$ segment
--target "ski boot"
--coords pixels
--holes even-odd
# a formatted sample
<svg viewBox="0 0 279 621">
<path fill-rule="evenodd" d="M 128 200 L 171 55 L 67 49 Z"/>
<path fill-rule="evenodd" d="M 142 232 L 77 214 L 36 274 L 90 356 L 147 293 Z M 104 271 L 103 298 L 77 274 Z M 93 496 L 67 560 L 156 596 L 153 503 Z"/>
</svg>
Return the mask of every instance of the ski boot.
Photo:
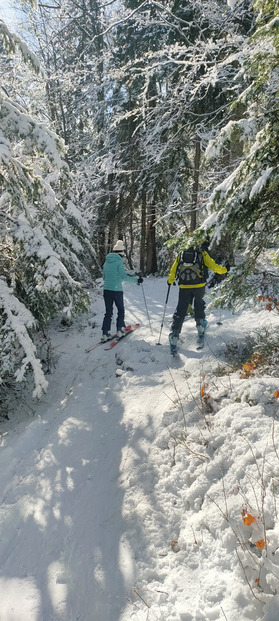
<svg viewBox="0 0 279 621">
<path fill-rule="evenodd" d="M 206 319 L 204 319 L 197 323 L 198 336 L 197 341 L 197 348 L 198 350 L 203 348 L 204 346 L 205 331 L 208 323 Z"/>
<path fill-rule="evenodd" d="M 171 355 L 176 356 L 177 354 L 177 348 L 178 336 L 173 336 L 173 335 L 171 332 L 169 335 L 169 340 L 171 351 Z"/>
<path fill-rule="evenodd" d="M 117 339 L 121 339 L 125 334 L 126 330 L 125 327 L 123 327 L 119 330 L 117 330 Z"/>
<path fill-rule="evenodd" d="M 107 341 L 111 339 L 111 334 L 109 333 L 105 334 L 104 332 L 101 337 L 101 343 L 105 343 Z"/>
</svg>

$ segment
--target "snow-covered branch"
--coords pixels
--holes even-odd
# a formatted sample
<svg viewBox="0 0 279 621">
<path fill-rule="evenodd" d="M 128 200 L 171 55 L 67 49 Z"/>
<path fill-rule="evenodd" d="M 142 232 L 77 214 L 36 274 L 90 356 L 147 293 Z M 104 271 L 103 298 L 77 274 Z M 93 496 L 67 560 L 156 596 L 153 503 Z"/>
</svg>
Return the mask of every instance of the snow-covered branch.
<svg viewBox="0 0 279 621">
<path fill-rule="evenodd" d="M 24 378 L 28 370 L 32 368 L 35 386 L 33 393 L 33 397 L 40 398 L 47 388 L 48 384 L 44 376 L 40 360 L 36 356 L 36 348 L 29 334 L 28 329 L 34 329 L 36 324 L 35 319 L 31 312 L 18 300 L 2 278 L 0 278 L 0 297 L 1 319 L 1 346 L 2 352 L 0 362 L 0 383 L 4 382 L 6 376 L 13 373 L 17 382 L 21 382 Z M 11 351 L 13 355 L 10 355 Z"/>
</svg>

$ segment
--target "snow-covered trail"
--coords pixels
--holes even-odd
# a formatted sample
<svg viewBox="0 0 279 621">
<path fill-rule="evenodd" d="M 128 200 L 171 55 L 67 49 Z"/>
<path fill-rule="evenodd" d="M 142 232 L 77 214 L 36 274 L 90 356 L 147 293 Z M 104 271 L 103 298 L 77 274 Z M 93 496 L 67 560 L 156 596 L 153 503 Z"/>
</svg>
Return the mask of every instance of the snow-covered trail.
<svg viewBox="0 0 279 621">
<path fill-rule="evenodd" d="M 223 368 L 221 350 L 226 340 L 251 327 L 251 316 L 248 312 L 234 318 L 228 313 L 222 313 L 222 326 L 216 326 L 221 313 L 208 314 L 209 326 L 205 351 L 197 352 L 195 348 L 196 331 L 193 319 L 185 324 L 185 339 L 179 359 L 170 358 L 167 336 L 178 293 L 177 288 L 171 290 L 160 347 L 157 343 L 167 291 L 165 279 L 145 279 L 144 289 L 152 330 L 146 313 L 142 289 L 132 284 L 125 286 L 126 323 L 140 322 L 141 327 L 109 352 L 101 346 L 88 354 L 84 350 L 99 339 L 103 309 L 102 295 L 93 295 L 92 315 L 78 320 L 64 332 L 55 332 L 53 338 L 54 352 L 57 357 L 56 369 L 49 377 L 49 391 L 38 405 L 34 419 L 23 420 L 13 431 L 6 422 L 8 434 L 3 437 L 0 455 L 0 621 L 181 621 L 205 621 L 223 619 L 225 613 L 229 621 L 255 619 L 260 621 L 262 608 L 251 596 L 248 586 L 245 593 L 232 595 L 231 543 L 224 527 L 219 528 L 220 517 L 213 516 L 213 527 L 203 509 L 205 492 L 215 490 L 222 477 L 218 463 L 225 462 L 224 472 L 229 472 L 234 459 L 226 460 L 221 451 L 222 444 L 232 455 L 234 450 L 233 411 L 234 395 L 230 402 L 226 397 L 231 380 L 221 379 L 225 406 L 223 418 L 230 432 L 223 429 L 222 417 L 216 419 L 221 439 L 212 435 L 200 407 L 200 390 L 203 379 L 214 367 Z M 190 447 L 202 455 L 189 462 L 184 445 L 179 447 L 179 438 L 184 424 L 194 426 Z M 251 419 L 255 431 L 257 411 L 249 406 L 242 423 Z M 170 543 L 178 539 L 180 554 L 171 548 Z M 257 428 L 263 433 L 263 423 L 261 418 Z M 242 454 L 242 447 L 236 447 L 236 455 Z M 214 505 L 205 512 L 217 512 Z"/>
<path fill-rule="evenodd" d="M 2 498 L 5 502 L 5 520 L 7 524 L 7 541 L 1 540 L 2 575 L 1 587 L 6 591 L 8 584 L 13 585 L 15 579 L 22 581 L 22 597 L 19 596 L 17 583 L 13 599 L 18 602 L 19 609 L 10 618 L 18 620 L 23 618 L 23 597 L 28 608 L 25 619 L 114 619 L 109 596 L 114 597 L 114 607 L 118 596 L 123 593 L 123 578 L 118 570 L 119 541 L 124 528 L 121 518 L 122 494 L 116 482 L 121 458 L 121 447 L 126 444 L 125 431 L 121 421 L 123 410 L 115 394 L 113 416 L 109 413 L 110 392 L 103 388 L 103 367 L 96 372 L 100 389 L 96 390 L 96 375 L 93 385 L 90 373 L 79 370 L 76 377 L 68 378 L 70 386 L 65 395 L 65 384 L 60 383 L 61 393 L 51 408 L 41 409 L 41 419 L 34 422 L 10 449 L 9 466 L 6 473 L 7 485 L 2 492 Z M 3 452 L 1 470 L 6 469 L 7 457 Z M 9 541 L 11 521 L 14 526 L 13 540 Z M 112 537 L 110 527 L 112 521 L 115 525 Z"/>
<path fill-rule="evenodd" d="M 23 430 L 24 424 L 13 434 L 9 435 L 0 458 L 1 512 L 1 576 L 0 581 L 1 621 L 66 619 L 88 621 L 116 621 L 135 580 L 132 555 L 125 534 L 128 528 L 123 512 L 123 490 L 136 462 L 145 460 L 154 430 L 163 410 L 160 370 L 154 363 L 154 378 L 149 378 L 150 367 L 143 361 L 150 352 L 150 346 L 145 342 L 146 325 L 145 309 L 139 310 L 142 304 L 141 289 L 131 286 L 125 290 L 133 299 L 126 302 L 128 320 L 142 323 L 137 340 L 141 359 L 140 376 L 137 370 L 125 381 L 114 372 L 120 368 L 120 357 L 130 348 L 136 347 L 133 334 L 113 351 L 105 352 L 102 347 L 86 355 L 85 350 L 89 342 L 99 340 L 100 328 L 93 330 L 85 326 L 83 330 L 73 329 L 59 335 L 58 349 L 59 359 L 54 376 L 49 377 L 49 391 L 37 408 L 38 417 Z M 100 297 L 95 306 L 99 325 L 103 309 L 103 303 Z M 144 399 L 144 408 L 139 407 Z M 141 535 L 137 532 L 138 544 Z"/>
</svg>

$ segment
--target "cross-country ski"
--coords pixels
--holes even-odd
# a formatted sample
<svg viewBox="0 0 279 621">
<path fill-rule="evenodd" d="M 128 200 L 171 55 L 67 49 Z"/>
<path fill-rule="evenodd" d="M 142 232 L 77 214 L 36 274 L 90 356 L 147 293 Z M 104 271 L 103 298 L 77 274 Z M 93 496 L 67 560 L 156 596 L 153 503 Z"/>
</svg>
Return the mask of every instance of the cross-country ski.
<svg viewBox="0 0 279 621">
<path fill-rule="evenodd" d="M 106 340 L 102 340 L 90 347 L 86 349 L 85 350 L 86 353 L 89 353 L 98 347 L 102 345 L 103 345 L 109 341 L 110 341 L 116 338 L 117 336 L 116 332 L 115 334 L 111 335 L 108 336 Z"/>
<path fill-rule="evenodd" d="M 105 347 L 105 350 L 109 350 L 115 347 L 120 341 L 131 333 L 135 331 L 141 325 L 138 323 L 133 325 L 125 327 L 125 328 L 122 333 L 121 336 L 117 337 Z"/>
</svg>

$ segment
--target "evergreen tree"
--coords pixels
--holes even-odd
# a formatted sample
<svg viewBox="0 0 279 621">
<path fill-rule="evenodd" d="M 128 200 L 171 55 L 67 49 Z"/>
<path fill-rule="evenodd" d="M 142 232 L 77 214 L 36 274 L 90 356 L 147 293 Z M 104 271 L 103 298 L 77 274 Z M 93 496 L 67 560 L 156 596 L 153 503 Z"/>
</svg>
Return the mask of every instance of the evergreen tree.
<svg viewBox="0 0 279 621">
<path fill-rule="evenodd" d="M 245 261 L 234 273 L 231 279 L 232 283 L 231 298 L 247 297 L 257 293 L 260 278 L 249 277 L 253 272 L 256 261 L 264 249 L 274 248 L 274 257 L 278 262 L 278 244 L 279 222 L 278 202 L 279 188 L 279 169 L 278 165 L 279 151 L 278 64 L 279 39 L 278 0 L 273 0 L 263 3 L 255 0 L 254 9 L 257 14 L 257 28 L 250 40 L 248 49 L 243 61 L 241 73 L 245 73 L 246 87 L 233 105 L 233 110 L 238 112 L 238 120 L 232 121 L 224 127 L 218 137 L 208 148 L 207 159 L 220 157 L 224 149 L 237 139 L 243 143 L 244 156 L 228 177 L 217 186 L 211 196 L 210 207 L 214 212 L 205 223 L 206 227 L 214 224 L 216 237 L 226 230 L 234 240 L 235 246 L 245 247 Z"/>
<path fill-rule="evenodd" d="M 110 227 L 111 217 L 114 206 L 113 192 L 111 190 L 111 175 L 106 157 L 109 149 L 109 135 L 107 129 L 108 101 L 108 92 L 111 87 L 107 74 L 110 35 L 105 35 L 110 14 L 113 10 L 113 3 L 106 6 L 99 0 L 84 0 L 80 3 L 75 0 L 64 0 L 58 5 L 40 5 L 38 12 L 32 12 L 27 7 L 28 22 L 27 26 L 36 37 L 37 52 L 45 68 L 47 76 L 46 91 L 50 117 L 58 134 L 63 138 L 67 147 L 67 161 L 74 174 L 80 208 L 91 230 L 92 242 L 96 248 L 99 270 L 105 256 L 107 248 L 105 231 Z"/>
<path fill-rule="evenodd" d="M 13 101 L 9 95 L 9 85 L 0 91 L 0 233 L 1 253 L 0 270 L 1 292 L 0 300 L 1 314 L 1 340 L 0 375 L 2 384 L 14 374 L 18 382 L 22 380 L 27 370 L 32 367 L 35 385 L 34 395 L 40 396 L 46 385 L 40 363 L 36 356 L 33 333 L 37 329 L 46 325 L 50 318 L 61 312 L 69 316 L 73 313 L 86 310 L 89 299 L 79 281 L 89 281 L 90 277 L 86 263 L 95 256 L 90 245 L 86 224 L 74 203 L 70 192 L 68 167 L 63 158 L 63 143 L 46 125 L 40 123 L 23 108 L 17 95 Z M 1 64 L 7 64 L 6 52 L 19 48 L 26 62 L 31 63 L 37 72 L 41 70 L 38 59 L 16 35 L 12 34 L 1 20 L 0 25 L 1 51 Z"/>
<path fill-rule="evenodd" d="M 147 255 L 148 272 L 150 268 L 148 247 L 157 244 L 154 234 L 155 224 L 161 236 L 159 247 L 166 238 L 196 227 L 198 217 L 200 222 L 205 199 L 208 195 L 207 170 L 201 172 L 201 154 L 213 128 L 228 116 L 228 104 L 232 101 L 236 86 L 233 81 L 239 68 L 235 55 L 244 44 L 252 21 L 249 3 L 242 3 L 234 11 L 228 10 L 227 2 L 194 2 L 190 1 L 183 3 L 140 5 L 129 2 L 124 3 L 133 13 L 128 25 L 120 25 L 117 34 L 117 44 L 114 62 L 117 92 L 122 94 L 115 113 L 118 123 L 114 122 L 117 150 L 115 183 L 118 179 L 117 168 L 130 171 L 128 192 L 136 187 L 137 193 L 130 201 L 134 206 L 134 219 L 142 204 L 142 215 L 141 238 L 145 232 L 146 238 L 141 244 Z M 152 231 L 153 241 L 148 239 Z"/>
<path fill-rule="evenodd" d="M 218 125 L 228 118 L 228 105 L 241 85 L 234 80 L 239 68 L 240 52 L 252 23 L 249 0 L 235 3 L 233 9 L 229 9 L 226 0 L 194 1 L 143 4 L 129 0 L 117 6 L 119 10 L 116 17 L 113 4 L 105 7 L 97 1 L 64 0 L 59 8 L 40 8 L 44 38 L 39 38 L 41 51 L 48 74 L 48 97 L 50 113 L 59 133 L 69 145 L 68 160 L 75 176 L 81 209 L 90 226 L 99 264 L 103 263 L 106 252 L 113 244 L 116 235 L 125 239 L 129 263 L 132 268 L 134 249 L 140 249 L 140 266 L 142 271 L 157 272 L 157 250 L 161 251 L 166 239 L 194 229 L 201 221 L 207 196 L 216 176 L 203 167 L 201 157 L 206 144 Z M 52 15 L 57 16 L 57 22 L 52 32 Z M 225 165 L 232 167 L 230 148 L 230 161 Z"/>
</svg>

